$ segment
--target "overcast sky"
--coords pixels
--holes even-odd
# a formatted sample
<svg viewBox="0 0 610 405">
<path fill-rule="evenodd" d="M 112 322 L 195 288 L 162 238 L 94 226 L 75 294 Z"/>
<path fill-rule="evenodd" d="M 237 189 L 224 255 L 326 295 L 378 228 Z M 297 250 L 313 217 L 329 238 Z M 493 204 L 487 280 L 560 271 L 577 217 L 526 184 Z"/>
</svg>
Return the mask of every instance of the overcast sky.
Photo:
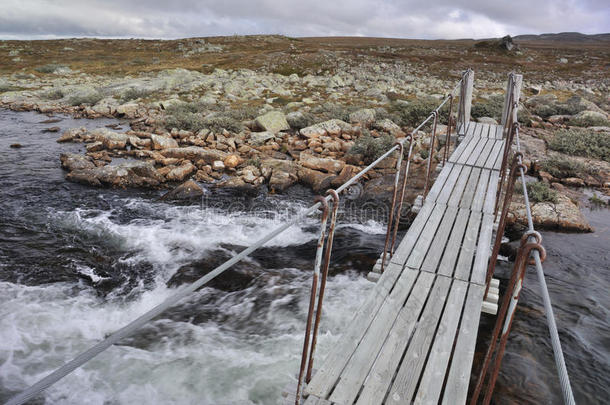
<svg viewBox="0 0 610 405">
<path fill-rule="evenodd" d="M 458 0 L 422 1 L 400 0 L 170 0 L 0 0 L 0 38 L 12 39 L 95 36 L 108 37 L 178 38 L 183 37 L 243 34 L 282 34 L 292 36 L 334 36 L 338 35 L 395 37 L 432 39 L 481 38 L 534 33 L 573 31 L 588 33 L 610 33 L 610 0 Z"/>
</svg>

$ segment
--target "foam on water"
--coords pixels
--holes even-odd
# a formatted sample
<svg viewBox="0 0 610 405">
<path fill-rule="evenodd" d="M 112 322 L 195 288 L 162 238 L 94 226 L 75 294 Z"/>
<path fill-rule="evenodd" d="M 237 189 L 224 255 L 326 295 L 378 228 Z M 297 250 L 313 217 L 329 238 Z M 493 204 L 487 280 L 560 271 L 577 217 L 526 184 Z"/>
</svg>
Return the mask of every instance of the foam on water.
<svg viewBox="0 0 610 405">
<path fill-rule="evenodd" d="M 273 276 L 262 278 L 242 290 L 231 292 L 203 288 L 173 310 L 174 314 L 164 315 L 119 346 L 113 347 L 45 392 L 45 403 L 87 404 L 130 403 L 230 404 L 241 403 L 277 403 L 283 386 L 294 381 L 298 367 L 308 304 L 311 274 L 287 267 Z M 141 213 L 136 218 L 124 220 L 117 208 L 106 210 L 78 208 L 72 211 L 49 211 L 50 227 L 80 234 L 87 238 L 115 246 L 125 252 L 124 261 L 153 263 L 158 276 L 153 288 L 140 286 L 141 294 L 128 299 L 111 295 L 102 297 L 87 283 L 58 283 L 36 286 L 0 282 L 0 374 L 2 382 L 0 398 L 4 399 L 40 379 L 52 370 L 170 296 L 173 292 L 165 283 L 181 264 L 187 263 L 224 244 L 247 246 L 278 225 L 278 219 L 259 213 L 237 212 L 223 213 L 219 210 L 177 206 L 137 199 L 125 199 L 123 207 Z M 336 340 L 371 286 L 360 274 L 348 272 L 330 278 L 317 355 L 321 359 Z M 316 217 L 298 225 L 268 244 L 279 248 L 300 245 L 317 238 Z M 89 267 L 77 264 L 75 269 L 95 282 L 103 279 Z M 190 312 L 194 318 L 201 313 L 213 314 L 202 321 L 188 318 Z M 372 230 L 381 226 L 370 222 L 362 226 Z M 293 211 L 303 208 L 298 204 Z"/>
</svg>

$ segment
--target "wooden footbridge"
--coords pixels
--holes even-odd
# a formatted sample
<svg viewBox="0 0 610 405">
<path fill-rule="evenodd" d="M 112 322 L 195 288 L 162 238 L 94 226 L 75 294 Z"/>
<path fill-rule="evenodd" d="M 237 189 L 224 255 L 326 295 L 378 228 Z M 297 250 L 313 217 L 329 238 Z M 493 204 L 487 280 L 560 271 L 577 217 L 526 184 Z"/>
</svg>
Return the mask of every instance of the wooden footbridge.
<svg viewBox="0 0 610 405">
<path fill-rule="evenodd" d="M 307 216 L 322 209 L 322 214 L 300 370 L 295 390 L 285 395 L 287 403 L 323 404 L 447 404 L 476 404 L 483 387 L 487 387 L 483 403 L 489 404 L 529 259 L 534 260 L 543 289 L 543 299 L 565 403 L 574 404 L 541 265 L 545 255 L 540 235 L 533 229 L 519 145 L 517 115 L 521 76 L 510 73 L 501 125 L 469 122 L 473 85 L 473 72 L 469 69 L 450 93 L 413 132 L 344 184 L 324 197 L 318 197 L 313 205 L 193 283 L 178 289 L 174 295 L 9 400 L 10 405 L 23 404 L 77 368 L 135 331 Z M 324 292 L 329 266 L 340 195 L 382 161 L 396 155 L 394 193 L 390 210 L 384 252 L 369 277 L 377 283 L 325 360 L 314 366 L 316 341 L 323 309 Z M 514 185 L 518 174 L 521 178 L 528 215 L 529 231 L 525 234 L 499 309 L 498 282 L 492 278 Z M 427 122 L 432 127 L 425 188 L 418 214 L 396 249 L 395 244 L 415 138 Z M 481 311 L 498 316 L 476 386 L 469 387 Z M 437 158 L 435 146 L 438 119 L 448 102 L 448 128 L 440 164 L 441 169 L 432 187 L 428 190 L 433 158 Z M 454 97 L 458 103 L 455 136 L 452 114 Z"/>
<path fill-rule="evenodd" d="M 480 315 L 484 302 L 486 275 L 491 249 L 495 207 L 504 147 L 501 125 L 469 123 L 466 128 L 463 140 L 443 167 L 417 216 L 368 297 L 335 347 L 306 387 L 307 404 L 457 404 L 464 404 L 467 398 Z"/>
</svg>

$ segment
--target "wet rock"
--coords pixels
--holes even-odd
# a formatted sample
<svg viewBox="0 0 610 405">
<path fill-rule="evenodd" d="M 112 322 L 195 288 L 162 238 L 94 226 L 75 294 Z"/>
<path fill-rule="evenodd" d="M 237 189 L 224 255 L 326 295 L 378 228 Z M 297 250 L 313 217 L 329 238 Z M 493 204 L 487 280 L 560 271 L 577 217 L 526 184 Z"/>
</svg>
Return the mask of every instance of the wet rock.
<svg viewBox="0 0 610 405">
<path fill-rule="evenodd" d="M 334 174 L 325 173 L 315 170 L 303 167 L 298 170 L 298 177 L 300 182 L 311 187 L 314 192 L 318 193 L 322 193 L 331 187 L 332 180 L 336 177 Z"/>
<path fill-rule="evenodd" d="M 113 166 L 109 165 L 81 170 L 75 170 L 67 174 L 66 178 L 71 181 L 94 186 L 105 186 L 121 188 L 134 187 L 154 187 L 159 186 L 163 179 L 150 162 L 128 162 Z"/>
<path fill-rule="evenodd" d="M 280 192 L 284 191 L 293 185 L 298 181 L 298 173 L 299 165 L 292 161 L 276 159 L 267 159 L 262 161 L 261 166 L 261 171 L 265 176 L 265 173 L 271 173 L 269 180 L 269 186 L 271 191 Z"/>
<path fill-rule="evenodd" d="M 335 174 L 341 171 L 345 165 L 345 162 L 329 158 L 322 158 L 316 157 L 310 154 L 302 152 L 300 155 L 299 163 L 303 166 L 307 168 L 315 170 L 320 170 L 329 173 Z"/>
<path fill-rule="evenodd" d="M 43 129 L 42 132 L 45 133 L 54 133 L 59 132 L 61 128 L 56 126 L 55 127 L 51 127 Z"/>
<path fill-rule="evenodd" d="M 82 136 L 86 133 L 86 129 L 83 127 L 79 128 L 73 128 L 69 129 L 62 134 L 57 140 L 58 143 L 68 142 L 72 142 L 79 139 Z"/>
<path fill-rule="evenodd" d="M 176 140 L 170 137 L 159 135 L 152 134 L 150 138 L 151 140 L 153 149 L 158 150 L 176 148 L 179 146 Z"/>
<path fill-rule="evenodd" d="M 194 146 L 188 146 L 190 147 L 172 148 L 166 149 L 159 151 L 163 156 L 171 158 L 186 159 L 195 162 L 203 161 L 207 164 L 212 164 L 213 162 L 218 160 L 223 161 L 228 155 L 226 152 Z"/>
<path fill-rule="evenodd" d="M 556 229 L 565 231 L 580 232 L 592 232 L 593 230 L 576 204 L 567 196 L 559 194 L 557 203 L 545 202 L 533 203 L 532 207 L 532 216 L 535 228 L 540 229 Z M 516 201 L 512 201 L 507 218 L 508 224 L 512 225 L 516 223 L 527 224 L 526 211 L 522 196 Z"/>
<path fill-rule="evenodd" d="M 333 179 L 331 184 L 333 188 L 337 188 L 348 181 L 357 174 L 361 170 L 357 166 L 349 165 L 345 165 L 339 174 L 335 177 Z"/>
<path fill-rule="evenodd" d="M 369 126 L 371 124 L 375 121 L 376 113 L 374 109 L 360 109 L 350 114 L 349 117 L 350 123 L 355 124 L 360 124 L 365 126 Z"/>
<path fill-rule="evenodd" d="M 181 165 L 177 167 L 171 169 L 165 176 L 166 179 L 170 181 L 183 181 L 187 178 L 192 174 L 197 171 L 197 167 L 190 162 L 191 161 L 186 161 Z"/>
<path fill-rule="evenodd" d="M 120 133 L 114 132 L 106 128 L 100 128 L 91 132 L 95 140 L 101 142 L 105 146 L 103 147 L 110 150 L 117 149 L 125 149 L 127 143 L 129 139 L 127 135 Z"/>
<path fill-rule="evenodd" d="M 88 153 L 92 152 L 96 152 L 100 151 L 104 149 L 104 146 L 102 142 L 94 142 L 86 145 L 86 150 Z"/>
<path fill-rule="evenodd" d="M 62 168 L 70 171 L 79 170 L 90 169 L 95 168 L 95 164 L 91 160 L 89 157 L 83 155 L 72 153 L 61 153 L 60 158 Z"/>
<path fill-rule="evenodd" d="M 10 144 L 10 148 L 21 148 L 22 146 L 22 144 L 18 143 L 12 143 L 14 144 Z"/>
<path fill-rule="evenodd" d="M 285 116 L 282 112 L 278 111 L 271 111 L 254 119 L 257 125 L 257 126 L 266 131 L 273 133 L 277 133 L 281 131 L 288 130 L 291 128 L 287 121 Z"/>
<path fill-rule="evenodd" d="M 189 200 L 201 197 L 204 193 L 204 189 L 197 183 L 194 181 L 190 180 L 185 182 L 163 195 L 160 199 L 163 200 Z"/>
</svg>

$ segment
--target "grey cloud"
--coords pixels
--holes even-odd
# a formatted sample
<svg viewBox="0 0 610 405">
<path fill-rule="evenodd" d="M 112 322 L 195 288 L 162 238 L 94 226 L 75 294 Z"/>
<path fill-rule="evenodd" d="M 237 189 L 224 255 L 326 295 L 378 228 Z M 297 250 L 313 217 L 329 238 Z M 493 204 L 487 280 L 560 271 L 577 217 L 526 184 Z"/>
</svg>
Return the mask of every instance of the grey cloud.
<svg viewBox="0 0 610 405">
<path fill-rule="evenodd" d="M 419 38 L 471 38 L 492 37 L 507 34 L 576 31 L 591 33 L 610 31 L 610 4 L 605 0 L 514 0 L 507 2 L 484 0 L 440 0 L 433 3 L 407 0 L 316 0 L 307 2 L 296 0 L 229 1 L 215 0 L 137 0 L 133 1 L 105 0 L 2 0 L 0 11 L 0 38 L 22 38 L 85 36 L 173 38 L 181 37 L 265 33 L 276 33 L 297 36 L 356 35 Z"/>
</svg>

